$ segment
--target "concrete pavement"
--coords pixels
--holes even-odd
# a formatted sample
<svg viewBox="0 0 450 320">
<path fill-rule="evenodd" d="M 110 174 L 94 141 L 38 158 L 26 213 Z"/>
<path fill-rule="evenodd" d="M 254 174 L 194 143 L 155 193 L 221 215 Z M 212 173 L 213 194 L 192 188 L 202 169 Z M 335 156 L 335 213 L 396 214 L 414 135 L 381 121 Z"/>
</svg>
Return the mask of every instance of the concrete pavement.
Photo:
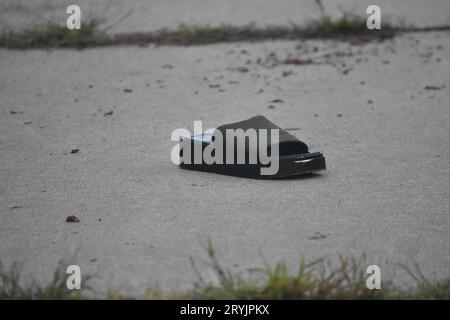
<svg viewBox="0 0 450 320">
<path fill-rule="evenodd" d="M 435 280 L 450 277 L 450 197 L 450 108 L 450 33 L 440 32 L 407 34 L 385 42 L 360 45 L 331 41 L 277 41 L 253 44 L 247 43 L 186 47 L 118 47 L 83 50 L 0 50 L 0 260 L 7 265 L 19 260 L 24 266 L 24 272 L 43 280 L 50 278 L 60 259 L 80 266 L 84 274 L 95 274 L 94 287 L 103 291 L 111 282 L 117 288 L 134 293 L 154 282 L 168 289 L 187 288 L 197 279 L 189 263 L 189 256 L 199 261 L 206 256 L 202 246 L 210 237 L 225 265 L 238 272 L 261 265 L 261 251 L 268 262 L 286 261 L 293 269 L 302 257 L 309 259 L 325 256 L 335 258 L 337 254 L 367 255 L 367 262 L 381 265 L 383 276 L 403 286 L 415 283 L 394 264 L 418 262 L 424 274 Z M 181 170 L 170 162 L 171 130 L 182 127 L 192 129 L 194 120 L 204 120 L 204 126 L 211 127 L 246 118 L 261 113 L 284 128 L 293 128 L 292 133 L 326 156 L 329 171 L 313 177 L 273 181 L 250 180 Z M 287 57 L 310 58 L 317 64 L 266 66 L 257 61 L 270 61 L 274 55 L 281 60 Z M 66 216 L 75 214 L 81 223 L 65 223 Z M 269 108 L 274 98 L 285 101 Z M 249 72 L 239 72 L 237 67 L 247 67 Z M 200 262 L 199 269 L 208 272 Z"/>
</svg>

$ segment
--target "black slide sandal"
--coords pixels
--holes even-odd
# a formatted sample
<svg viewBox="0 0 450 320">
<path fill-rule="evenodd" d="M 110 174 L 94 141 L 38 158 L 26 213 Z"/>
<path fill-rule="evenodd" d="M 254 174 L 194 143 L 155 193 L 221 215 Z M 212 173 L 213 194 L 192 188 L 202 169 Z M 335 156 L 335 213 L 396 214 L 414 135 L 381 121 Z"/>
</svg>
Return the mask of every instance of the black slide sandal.
<svg viewBox="0 0 450 320">
<path fill-rule="evenodd" d="M 241 177 L 273 179 L 299 175 L 321 171 L 326 169 L 325 158 L 321 152 L 309 152 L 307 145 L 273 123 L 263 116 L 256 116 L 246 120 L 220 126 L 215 131 L 214 135 L 209 135 L 205 134 L 187 137 L 183 137 L 181 140 L 182 149 L 180 153 L 181 159 L 180 167 L 184 169 L 208 172 Z M 279 140 L 278 145 L 279 149 L 278 166 L 278 170 L 273 174 L 267 175 L 261 174 L 261 169 L 269 167 L 271 164 L 262 164 L 258 156 L 257 163 L 252 164 L 248 163 L 249 155 L 249 141 L 245 140 L 245 150 L 237 150 L 237 143 L 234 144 L 234 162 L 231 164 L 225 163 L 226 153 L 226 148 L 224 148 L 223 155 L 223 164 L 217 163 L 207 164 L 202 157 L 201 163 L 194 163 L 194 150 L 196 145 L 204 151 L 207 146 L 214 144 L 216 132 L 218 131 L 222 134 L 224 146 L 227 140 L 226 136 L 227 129 L 235 130 L 240 128 L 244 131 L 251 129 L 257 130 L 264 129 L 268 130 L 275 129 L 279 129 Z M 236 157 L 239 151 L 245 153 L 245 164 L 237 164 Z M 190 148 L 190 159 L 183 159 L 183 149 Z M 271 154 L 272 145 L 269 138 L 267 141 L 267 154 Z M 259 153 L 259 143 L 257 152 Z"/>
</svg>

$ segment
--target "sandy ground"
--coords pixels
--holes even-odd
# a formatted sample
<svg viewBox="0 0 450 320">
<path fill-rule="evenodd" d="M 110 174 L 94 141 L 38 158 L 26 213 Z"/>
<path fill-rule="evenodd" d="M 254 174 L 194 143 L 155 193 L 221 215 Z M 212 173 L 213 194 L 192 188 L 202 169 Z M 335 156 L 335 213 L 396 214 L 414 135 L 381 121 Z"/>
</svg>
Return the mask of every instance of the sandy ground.
<svg viewBox="0 0 450 320">
<path fill-rule="evenodd" d="M 186 288 L 196 280 L 188 257 L 198 261 L 206 257 L 202 245 L 210 237 L 226 266 L 239 273 L 262 264 L 261 254 L 271 264 L 283 259 L 293 269 L 302 257 L 308 259 L 326 256 L 367 254 L 367 263 L 381 265 L 383 279 L 392 279 L 401 286 L 415 283 L 395 264 L 418 262 L 429 279 L 450 278 L 450 196 L 450 107 L 450 32 L 407 34 L 385 42 L 359 45 L 330 41 L 280 41 L 255 44 L 243 43 L 188 47 L 121 47 L 84 50 L 24 51 L 0 50 L 0 259 L 6 266 L 17 260 L 23 264 L 24 270 L 39 279 L 48 279 L 62 258 L 65 264 L 78 264 L 84 274 L 94 274 L 93 286 L 100 291 L 110 286 L 135 293 L 154 282 L 167 289 Z M 194 120 L 202 120 L 207 128 L 257 115 L 262 114 L 325 154 L 329 171 L 314 177 L 274 181 L 250 180 L 181 170 L 170 162 L 171 132 L 177 128 L 192 128 Z M 274 65 L 275 58 L 312 58 L 315 64 L 301 65 Z M 80 218 L 80 223 L 65 223 L 66 217 L 73 214 Z M 207 273 L 207 268 L 199 262 L 199 269 Z M 283 103 L 270 103 L 274 99 L 283 99 Z M 241 73 L 237 67 L 249 68 Z"/>
</svg>

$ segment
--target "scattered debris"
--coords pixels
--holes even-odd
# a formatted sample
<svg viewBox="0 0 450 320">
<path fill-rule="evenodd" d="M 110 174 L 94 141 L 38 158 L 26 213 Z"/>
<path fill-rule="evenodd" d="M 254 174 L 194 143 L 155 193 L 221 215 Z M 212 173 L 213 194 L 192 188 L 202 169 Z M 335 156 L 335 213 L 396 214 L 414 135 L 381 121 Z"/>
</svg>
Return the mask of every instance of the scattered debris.
<svg viewBox="0 0 450 320">
<path fill-rule="evenodd" d="M 67 217 L 66 220 L 67 223 L 76 223 L 80 222 L 79 218 L 74 215 L 71 215 Z"/>
<path fill-rule="evenodd" d="M 315 232 L 313 236 L 309 237 L 308 240 L 316 240 L 325 239 L 326 237 L 327 236 L 319 232 Z"/>
<path fill-rule="evenodd" d="M 440 86 L 436 86 L 428 85 L 429 86 L 425 86 L 424 89 L 427 90 L 441 90 L 441 89 L 445 88 L 445 85 Z"/>
<path fill-rule="evenodd" d="M 348 68 L 344 69 L 341 73 L 344 75 L 350 74 L 348 73 L 354 69 L 352 68 Z"/>
<path fill-rule="evenodd" d="M 228 68 L 229 71 L 235 71 L 243 73 L 245 73 L 249 72 L 249 69 L 246 67 L 236 67 L 234 68 Z"/>
<path fill-rule="evenodd" d="M 304 59 L 295 58 L 291 59 L 287 59 L 283 62 L 284 64 L 293 65 L 306 65 L 311 64 L 314 62 L 310 59 Z"/>
</svg>

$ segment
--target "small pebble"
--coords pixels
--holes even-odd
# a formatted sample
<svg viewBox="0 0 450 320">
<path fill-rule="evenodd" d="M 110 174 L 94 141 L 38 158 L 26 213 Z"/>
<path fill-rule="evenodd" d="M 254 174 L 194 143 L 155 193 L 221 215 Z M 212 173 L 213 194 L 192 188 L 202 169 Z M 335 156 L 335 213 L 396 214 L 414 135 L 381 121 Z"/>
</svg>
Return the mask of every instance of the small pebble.
<svg viewBox="0 0 450 320">
<path fill-rule="evenodd" d="M 76 223 L 80 222 L 79 218 L 74 215 L 71 215 L 67 217 L 66 222 L 69 223 Z"/>
</svg>

